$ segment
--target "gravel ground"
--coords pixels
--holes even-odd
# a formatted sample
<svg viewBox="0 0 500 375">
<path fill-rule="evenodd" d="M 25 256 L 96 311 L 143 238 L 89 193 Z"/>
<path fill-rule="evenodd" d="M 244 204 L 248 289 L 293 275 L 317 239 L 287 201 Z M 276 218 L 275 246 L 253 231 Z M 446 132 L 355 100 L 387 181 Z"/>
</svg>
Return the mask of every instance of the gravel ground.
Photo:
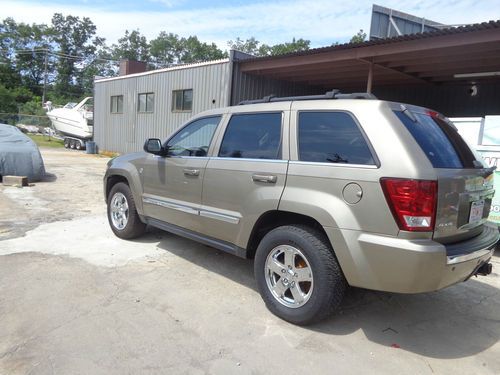
<svg viewBox="0 0 500 375">
<path fill-rule="evenodd" d="M 138 241 L 124 241 L 116 238 L 108 228 L 102 191 L 102 176 L 108 159 L 73 151 L 41 149 L 47 170 L 53 176 L 26 189 L 0 186 L 0 374 L 334 374 L 388 374 L 500 374 L 500 258 L 498 251 L 493 259 L 494 273 L 488 277 L 476 278 L 439 292 L 416 295 L 400 295 L 356 289 L 350 290 L 341 310 L 326 322 L 310 327 L 297 327 L 281 321 L 268 312 L 258 294 L 252 273 L 252 263 L 170 234 L 153 230 Z"/>
</svg>

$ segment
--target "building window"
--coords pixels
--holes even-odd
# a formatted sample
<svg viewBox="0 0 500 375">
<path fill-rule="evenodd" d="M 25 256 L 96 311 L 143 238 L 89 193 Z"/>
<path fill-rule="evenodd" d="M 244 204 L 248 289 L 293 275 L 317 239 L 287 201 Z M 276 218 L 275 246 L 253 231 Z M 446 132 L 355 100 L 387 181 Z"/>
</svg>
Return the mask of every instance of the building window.
<svg viewBox="0 0 500 375">
<path fill-rule="evenodd" d="M 111 113 L 123 113 L 123 95 L 118 95 L 116 96 L 111 96 Z"/>
<path fill-rule="evenodd" d="M 172 107 L 172 111 L 192 111 L 193 91 L 191 88 L 186 90 L 174 90 L 173 93 Z"/>
<path fill-rule="evenodd" d="M 145 113 L 152 113 L 154 110 L 154 93 L 142 93 L 138 95 L 138 112 Z"/>
</svg>

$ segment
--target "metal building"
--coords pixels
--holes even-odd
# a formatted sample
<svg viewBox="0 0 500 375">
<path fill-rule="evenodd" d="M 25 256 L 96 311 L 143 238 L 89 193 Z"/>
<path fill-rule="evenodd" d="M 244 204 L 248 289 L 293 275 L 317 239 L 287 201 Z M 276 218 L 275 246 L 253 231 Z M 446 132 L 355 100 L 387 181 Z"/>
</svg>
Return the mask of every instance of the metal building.
<svg viewBox="0 0 500 375">
<path fill-rule="evenodd" d="M 129 152 L 140 150 L 146 138 L 155 137 L 163 139 L 197 113 L 208 109 L 237 104 L 242 100 L 255 99 L 270 95 L 283 96 L 322 94 L 335 88 L 347 92 L 372 92 L 381 99 L 416 104 L 437 110 L 449 117 L 481 117 L 487 115 L 500 115 L 500 20 L 486 23 L 441 29 L 419 33 L 320 48 L 277 56 L 256 57 L 232 50 L 229 59 L 177 67 L 99 80 L 95 82 L 94 140 L 101 151 Z"/>
<path fill-rule="evenodd" d="M 195 114 L 205 110 L 229 105 L 230 101 L 231 73 L 230 59 L 209 62 L 193 64 L 96 80 L 94 86 L 94 140 L 101 151 L 110 151 L 123 153 L 141 150 L 145 139 L 152 137 L 164 138 Z"/>
<path fill-rule="evenodd" d="M 369 39 L 372 40 L 382 39 L 404 35 L 436 31 L 447 27 L 449 27 L 443 24 L 420 17 L 401 12 L 393 9 L 373 4 L 370 30 Z"/>
</svg>

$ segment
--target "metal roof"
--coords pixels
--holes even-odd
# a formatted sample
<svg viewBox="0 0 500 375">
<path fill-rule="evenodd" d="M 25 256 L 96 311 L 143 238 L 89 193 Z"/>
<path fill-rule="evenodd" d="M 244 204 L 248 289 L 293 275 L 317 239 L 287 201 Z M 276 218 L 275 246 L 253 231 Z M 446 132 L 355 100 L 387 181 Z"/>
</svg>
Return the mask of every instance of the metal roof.
<svg viewBox="0 0 500 375">
<path fill-rule="evenodd" d="M 238 62 L 243 73 L 262 76 L 280 80 L 346 90 L 365 88 L 370 70 L 374 86 L 410 84 L 437 84 L 470 81 L 467 73 L 484 73 L 500 71 L 500 21 L 491 21 L 482 23 L 427 32 L 400 36 L 385 39 L 339 45 L 319 48 L 277 56 L 261 57 L 242 59 Z M 478 79 L 491 80 L 499 78 L 487 75 Z"/>
<path fill-rule="evenodd" d="M 161 73 L 168 72 L 185 69 L 194 68 L 218 64 L 229 63 L 229 58 L 214 60 L 202 62 L 194 63 L 190 63 L 180 64 L 166 68 L 159 69 L 138 73 L 130 74 L 119 76 L 113 77 L 99 78 L 94 81 L 96 83 L 106 82 L 108 81 L 125 79 Z"/>
<path fill-rule="evenodd" d="M 420 40 L 429 38 L 433 38 L 438 36 L 468 33 L 481 30 L 494 29 L 500 29 L 500 20 L 492 21 L 455 27 L 446 28 L 439 30 L 421 33 L 409 34 L 383 39 L 371 40 L 355 43 L 347 43 L 311 49 L 303 51 L 294 52 L 280 55 L 255 57 L 245 59 L 245 62 L 254 61 L 256 60 L 261 61 L 272 60 L 294 56 L 299 56 L 310 55 L 327 52 L 334 51 L 367 47 L 368 46 L 373 46 L 390 44 L 413 40 Z"/>
</svg>

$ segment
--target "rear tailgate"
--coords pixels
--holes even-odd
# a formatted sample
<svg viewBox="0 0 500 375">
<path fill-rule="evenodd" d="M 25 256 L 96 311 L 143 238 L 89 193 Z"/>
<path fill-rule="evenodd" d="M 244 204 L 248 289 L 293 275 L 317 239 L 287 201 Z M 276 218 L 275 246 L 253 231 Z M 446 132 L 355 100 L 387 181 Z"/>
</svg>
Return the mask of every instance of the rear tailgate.
<svg viewBox="0 0 500 375">
<path fill-rule="evenodd" d="M 493 184 L 493 173 L 486 169 L 459 169 L 455 170 L 438 170 L 438 201 L 436 215 L 434 238 L 443 243 L 460 241 L 481 233 L 484 224 L 487 220 L 489 213 L 494 193 Z"/>
<path fill-rule="evenodd" d="M 474 150 L 467 145 L 450 121 L 440 114 L 417 107 L 408 107 L 402 106 L 402 110 L 395 113 L 415 139 L 435 169 L 438 181 L 438 195 L 435 224 L 434 239 L 442 243 L 446 244 L 464 241 L 481 234 L 484 230 L 494 194 L 493 181 L 493 169 L 487 168 L 482 159 Z"/>
</svg>

